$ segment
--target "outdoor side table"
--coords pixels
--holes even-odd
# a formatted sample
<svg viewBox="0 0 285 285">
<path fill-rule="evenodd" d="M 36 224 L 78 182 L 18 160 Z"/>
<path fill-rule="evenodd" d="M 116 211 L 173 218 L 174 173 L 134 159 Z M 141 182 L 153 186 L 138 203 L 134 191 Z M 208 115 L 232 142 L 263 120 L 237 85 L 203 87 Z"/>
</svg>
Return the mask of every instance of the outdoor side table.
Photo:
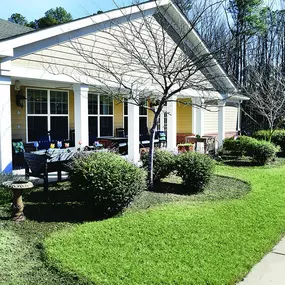
<svg viewBox="0 0 285 285">
<path fill-rule="evenodd" d="M 4 186 L 11 189 L 13 193 L 12 215 L 12 220 L 16 222 L 20 222 L 25 220 L 24 211 L 24 206 L 22 198 L 22 194 L 23 190 L 33 188 L 33 183 L 28 181 L 7 181 L 3 183 Z"/>
</svg>

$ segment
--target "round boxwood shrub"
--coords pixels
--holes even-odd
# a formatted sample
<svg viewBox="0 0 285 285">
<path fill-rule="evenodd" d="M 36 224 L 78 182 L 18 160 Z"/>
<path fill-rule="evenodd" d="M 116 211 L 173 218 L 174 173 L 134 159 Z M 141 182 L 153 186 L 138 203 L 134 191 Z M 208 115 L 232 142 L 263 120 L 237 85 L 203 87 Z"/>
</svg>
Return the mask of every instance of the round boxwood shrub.
<svg viewBox="0 0 285 285">
<path fill-rule="evenodd" d="M 177 174 L 181 177 L 187 189 L 186 192 L 197 192 L 202 190 L 206 185 L 209 181 L 213 174 L 214 166 L 214 161 L 206 155 L 204 154 L 192 152 L 186 152 L 178 155 L 176 165 Z"/>
<path fill-rule="evenodd" d="M 226 138 L 224 141 L 223 145 L 223 149 L 231 153 L 232 155 L 237 156 L 241 156 L 246 155 L 251 156 L 250 152 L 251 150 L 250 145 L 257 140 L 253 138 L 246 136 L 241 136 L 236 139 L 232 138 Z"/>
<path fill-rule="evenodd" d="M 282 153 L 285 153 L 285 130 L 283 129 L 277 129 L 279 130 L 275 130 L 272 135 L 271 130 L 261 130 L 257 131 L 254 135 L 255 138 L 259 140 L 264 140 L 269 141 L 271 134 L 271 142 L 280 147 Z"/>
<path fill-rule="evenodd" d="M 72 189 L 78 191 L 83 191 L 82 195 L 86 195 L 86 201 L 93 204 L 98 215 L 112 215 L 121 212 L 134 198 L 137 195 L 146 188 L 146 181 L 145 172 L 114 153 L 106 152 L 95 152 L 90 154 L 83 154 L 74 158 L 69 166 L 70 170 L 69 173 Z"/>
<path fill-rule="evenodd" d="M 154 151 L 153 164 L 153 174 L 154 180 L 155 182 L 159 181 L 167 176 L 174 170 L 175 162 L 175 155 L 171 152 L 164 150 L 157 149 Z M 143 163 L 143 168 L 148 169 L 149 153 L 150 152 L 146 152 L 141 155 L 142 165 Z"/>
<path fill-rule="evenodd" d="M 260 164 L 264 165 L 268 160 L 273 158 L 275 155 L 277 151 L 277 149 L 272 143 L 265 141 L 259 141 L 257 140 L 253 142 L 248 146 L 248 151 L 251 155 L 252 156 L 252 160 L 257 163 Z"/>
</svg>

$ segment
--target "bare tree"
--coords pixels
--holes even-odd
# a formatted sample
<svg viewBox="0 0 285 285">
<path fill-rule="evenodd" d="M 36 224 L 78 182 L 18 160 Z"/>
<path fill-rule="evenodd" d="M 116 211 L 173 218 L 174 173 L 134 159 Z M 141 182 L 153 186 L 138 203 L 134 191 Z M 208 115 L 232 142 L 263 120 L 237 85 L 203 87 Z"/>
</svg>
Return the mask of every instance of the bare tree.
<svg viewBox="0 0 285 285">
<path fill-rule="evenodd" d="M 176 96 L 188 96 L 194 94 L 200 98 L 219 99 L 217 91 L 225 93 L 234 89 L 230 83 L 225 87 L 224 80 L 227 75 L 220 70 L 214 57 L 222 49 L 210 52 L 200 40 L 194 28 L 208 8 L 215 12 L 224 0 L 207 5 L 190 23 L 182 16 L 179 24 L 172 19 L 171 14 L 177 7 L 170 5 L 166 7 L 157 5 L 155 13 L 150 14 L 143 9 L 143 4 L 139 4 L 132 8 L 134 13 L 126 14 L 124 9 L 119 9 L 123 17 L 116 20 L 112 20 L 106 25 L 101 25 L 99 31 L 91 35 L 78 38 L 62 44 L 77 61 L 60 63 L 42 55 L 46 69 L 53 74 L 64 74 L 72 77 L 75 81 L 87 84 L 102 94 L 121 100 L 127 99 L 129 103 L 138 105 L 149 109 L 154 115 L 150 133 L 149 165 L 148 170 L 149 187 L 153 188 L 153 157 L 155 132 L 159 117 L 167 103 L 176 100 Z M 146 106 L 142 105 L 142 99 L 150 100 L 153 104 Z M 192 104 L 190 98 L 188 104 Z"/>
<path fill-rule="evenodd" d="M 249 85 L 246 90 L 246 94 L 250 99 L 249 103 L 251 107 L 255 110 L 255 112 L 264 117 L 267 121 L 270 132 L 269 140 L 270 140 L 275 130 L 284 122 L 285 116 L 285 80 L 284 75 L 282 71 L 282 67 L 275 67 L 272 65 L 268 65 L 261 68 L 253 67 L 249 69 Z"/>
</svg>

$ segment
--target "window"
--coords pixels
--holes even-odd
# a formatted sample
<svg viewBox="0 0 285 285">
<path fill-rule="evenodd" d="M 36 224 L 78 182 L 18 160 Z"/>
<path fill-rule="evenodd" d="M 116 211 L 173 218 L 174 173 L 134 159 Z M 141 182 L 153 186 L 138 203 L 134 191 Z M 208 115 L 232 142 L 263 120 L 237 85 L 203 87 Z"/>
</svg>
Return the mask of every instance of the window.
<svg viewBox="0 0 285 285">
<path fill-rule="evenodd" d="M 113 136 L 113 99 L 107 96 L 89 93 L 88 96 L 88 104 L 89 126 L 89 142 L 91 146 L 98 137 L 107 136 Z"/>
<path fill-rule="evenodd" d="M 125 135 L 128 135 L 128 103 L 127 99 L 124 99 L 124 125 Z"/>
<path fill-rule="evenodd" d="M 142 101 L 142 106 L 139 107 L 139 131 L 140 135 L 146 135 L 148 134 L 147 119 L 147 108 L 143 107 L 143 106 L 147 106 L 147 101 L 148 100 L 144 99 Z M 125 133 L 127 136 L 128 132 L 128 104 L 127 100 L 124 100 L 124 125 Z"/>
<path fill-rule="evenodd" d="M 157 126 L 157 130 L 160 130 L 165 132 L 166 134 L 167 130 L 167 112 L 161 112 L 161 115 L 160 113 L 159 118 Z"/>
<path fill-rule="evenodd" d="M 48 107 L 47 109 L 48 103 L 48 91 L 46 90 L 38 90 L 28 89 L 27 92 L 27 106 L 28 106 L 27 110 L 28 114 L 47 114 L 48 112 Z"/>
<path fill-rule="evenodd" d="M 66 92 L 54 91 L 50 91 L 50 104 L 51 114 L 68 114 L 68 97 Z"/>
<path fill-rule="evenodd" d="M 68 92 L 66 91 L 47 90 L 37 89 L 33 89 L 27 88 L 27 126 L 28 132 L 27 136 L 27 141 L 33 141 L 48 140 L 48 133 L 50 133 L 51 140 L 61 140 L 68 139 Z"/>
</svg>

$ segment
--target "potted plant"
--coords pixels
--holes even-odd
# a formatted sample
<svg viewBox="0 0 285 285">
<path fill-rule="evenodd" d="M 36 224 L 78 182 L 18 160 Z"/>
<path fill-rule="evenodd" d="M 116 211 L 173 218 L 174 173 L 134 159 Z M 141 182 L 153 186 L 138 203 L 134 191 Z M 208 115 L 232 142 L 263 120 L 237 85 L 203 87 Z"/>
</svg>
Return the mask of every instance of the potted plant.
<svg viewBox="0 0 285 285">
<path fill-rule="evenodd" d="M 191 143 L 181 143 L 177 145 L 178 151 L 179 152 L 194 151 L 194 145 Z"/>
</svg>

